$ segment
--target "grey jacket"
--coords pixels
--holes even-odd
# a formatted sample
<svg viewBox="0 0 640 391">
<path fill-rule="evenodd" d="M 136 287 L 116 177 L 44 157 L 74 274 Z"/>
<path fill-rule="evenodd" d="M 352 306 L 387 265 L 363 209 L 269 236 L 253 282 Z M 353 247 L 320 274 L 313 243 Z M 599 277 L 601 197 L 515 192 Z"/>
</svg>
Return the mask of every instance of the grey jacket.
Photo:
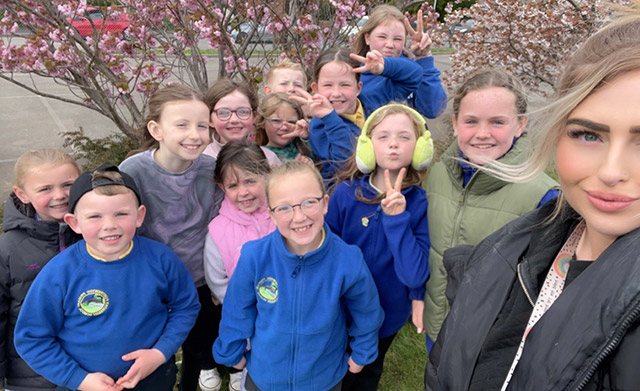
<svg viewBox="0 0 640 391">
<path fill-rule="evenodd" d="M 40 270 L 56 255 L 60 252 L 60 239 L 68 246 L 81 239 L 67 225 L 54 222 L 34 220 L 35 212 L 31 206 L 24 204 L 12 193 L 4 207 L 3 229 L 4 234 L 0 235 L 0 387 L 5 377 L 8 387 L 13 391 L 21 391 L 54 390 L 55 386 L 34 372 L 17 353 L 13 341 L 13 333 L 16 321 L 26 294 Z"/>
</svg>

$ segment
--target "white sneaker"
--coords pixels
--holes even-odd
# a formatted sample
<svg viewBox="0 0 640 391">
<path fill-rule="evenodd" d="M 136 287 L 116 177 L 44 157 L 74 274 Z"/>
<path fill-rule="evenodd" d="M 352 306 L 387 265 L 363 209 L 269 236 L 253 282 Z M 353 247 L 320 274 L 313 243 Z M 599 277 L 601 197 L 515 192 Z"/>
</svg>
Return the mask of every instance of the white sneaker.
<svg viewBox="0 0 640 391">
<path fill-rule="evenodd" d="M 239 391 L 241 390 L 242 380 L 242 375 L 243 375 L 242 371 L 236 373 L 230 374 L 229 387 L 229 391 Z"/>
<path fill-rule="evenodd" d="M 208 370 L 201 370 L 199 377 L 199 386 L 202 391 L 219 391 L 221 386 L 222 381 L 217 369 L 215 368 Z"/>
</svg>

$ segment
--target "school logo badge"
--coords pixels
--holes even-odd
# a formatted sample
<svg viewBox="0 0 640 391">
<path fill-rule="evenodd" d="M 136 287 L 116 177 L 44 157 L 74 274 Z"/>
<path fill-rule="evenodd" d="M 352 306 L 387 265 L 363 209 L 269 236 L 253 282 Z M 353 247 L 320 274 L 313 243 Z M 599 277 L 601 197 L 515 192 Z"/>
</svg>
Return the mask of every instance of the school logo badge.
<svg viewBox="0 0 640 391">
<path fill-rule="evenodd" d="M 96 316 L 102 314 L 107 308 L 109 304 L 109 299 L 106 293 L 100 290 L 93 289 L 82 293 L 78 299 L 77 304 L 79 310 L 83 315 L 88 316 Z"/>
<path fill-rule="evenodd" d="M 278 299 L 278 283 L 274 278 L 270 277 L 265 277 L 257 284 L 256 289 L 258 296 L 263 300 L 269 303 L 275 303 Z"/>
</svg>

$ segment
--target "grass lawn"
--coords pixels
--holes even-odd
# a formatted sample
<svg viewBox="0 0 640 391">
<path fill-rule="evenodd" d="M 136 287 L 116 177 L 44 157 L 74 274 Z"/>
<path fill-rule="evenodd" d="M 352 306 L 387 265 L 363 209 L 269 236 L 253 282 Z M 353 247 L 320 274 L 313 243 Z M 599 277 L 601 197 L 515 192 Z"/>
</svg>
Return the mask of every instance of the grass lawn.
<svg viewBox="0 0 640 391">
<path fill-rule="evenodd" d="M 424 371 L 427 361 L 427 357 L 424 334 L 417 334 L 415 328 L 409 321 L 401 330 L 394 340 L 385 358 L 385 363 L 384 370 L 379 387 L 379 391 L 424 391 Z"/>
<path fill-rule="evenodd" d="M 394 340 L 385 358 L 385 365 L 379 388 L 379 391 L 424 391 L 424 386 L 423 379 L 427 358 L 425 342 L 425 336 L 417 334 L 413 325 L 409 322 L 403 327 Z M 228 376 L 223 375 L 223 383 L 221 390 L 226 391 L 228 386 Z M 178 352 L 178 360 L 181 360 L 181 352 Z"/>
</svg>

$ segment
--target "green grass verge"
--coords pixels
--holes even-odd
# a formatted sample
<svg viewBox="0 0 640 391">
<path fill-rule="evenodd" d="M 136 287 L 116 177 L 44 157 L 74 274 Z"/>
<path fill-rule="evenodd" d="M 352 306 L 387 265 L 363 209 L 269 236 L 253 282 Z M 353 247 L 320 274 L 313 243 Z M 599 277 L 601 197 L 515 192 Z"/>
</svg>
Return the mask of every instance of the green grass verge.
<svg viewBox="0 0 640 391">
<path fill-rule="evenodd" d="M 385 358 L 384 370 L 379 387 L 379 391 L 424 391 L 424 372 L 427 360 L 427 355 L 424 334 L 417 334 L 415 328 L 411 322 L 408 322 L 400 331 L 394 340 Z"/>
</svg>

